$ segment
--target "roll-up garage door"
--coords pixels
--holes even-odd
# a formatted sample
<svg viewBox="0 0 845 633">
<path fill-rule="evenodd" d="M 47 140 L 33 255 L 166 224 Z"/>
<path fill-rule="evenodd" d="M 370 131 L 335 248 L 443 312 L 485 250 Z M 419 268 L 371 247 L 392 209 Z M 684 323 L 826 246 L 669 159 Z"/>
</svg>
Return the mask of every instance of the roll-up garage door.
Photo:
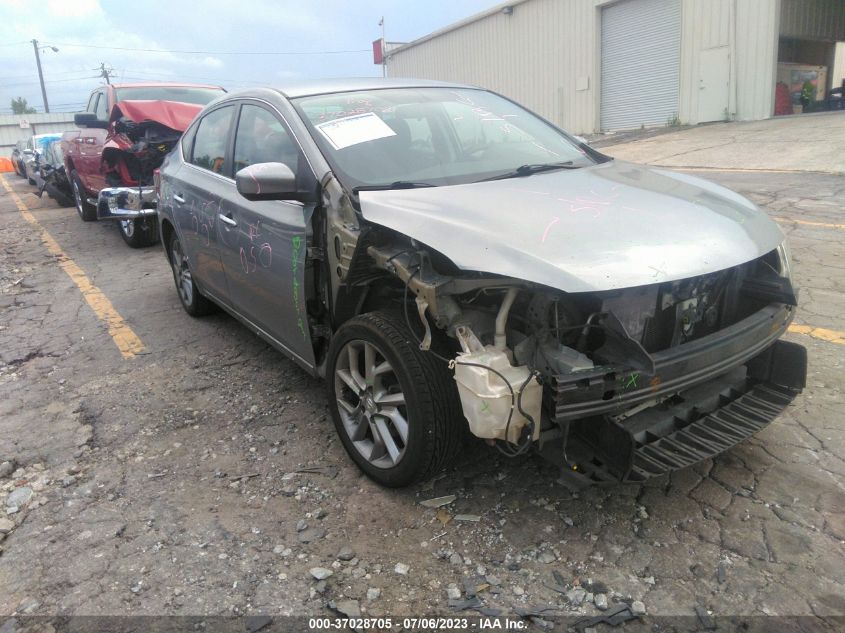
<svg viewBox="0 0 845 633">
<path fill-rule="evenodd" d="M 681 6 L 680 0 L 624 0 L 602 9 L 601 25 L 601 130 L 631 129 L 645 125 L 665 124 L 678 115 L 680 50 Z"/>
</svg>

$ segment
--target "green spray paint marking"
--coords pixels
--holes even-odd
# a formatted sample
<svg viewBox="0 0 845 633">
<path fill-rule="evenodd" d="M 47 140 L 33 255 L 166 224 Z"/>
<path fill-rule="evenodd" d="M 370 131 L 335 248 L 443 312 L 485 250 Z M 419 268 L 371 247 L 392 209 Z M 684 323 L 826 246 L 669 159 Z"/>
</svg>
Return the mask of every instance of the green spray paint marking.
<svg viewBox="0 0 845 633">
<path fill-rule="evenodd" d="M 637 381 L 639 377 L 639 373 L 633 373 L 629 375 L 627 382 L 623 384 L 622 388 L 627 390 L 633 387 L 637 387 Z"/>
<path fill-rule="evenodd" d="M 294 236 L 291 241 L 292 245 L 291 266 L 291 270 L 293 279 L 292 286 L 293 300 L 294 306 L 298 316 L 297 325 L 304 338 L 308 339 L 302 316 L 302 306 L 300 303 L 300 287 L 298 279 L 298 261 L 301 253 L 302 241 L 301 236 Z"/>
</svg>

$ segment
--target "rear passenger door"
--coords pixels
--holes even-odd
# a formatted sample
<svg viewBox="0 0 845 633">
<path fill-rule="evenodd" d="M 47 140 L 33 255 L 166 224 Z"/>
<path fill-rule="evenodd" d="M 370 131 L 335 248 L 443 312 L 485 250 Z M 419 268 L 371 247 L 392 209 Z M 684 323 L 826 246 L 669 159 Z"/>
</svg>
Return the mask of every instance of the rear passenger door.
<svg viewBox="0 0 845 633">
<path fill-rule="evenodd" d="M 183 142 L 184 163 L 173 177 L 172 198 L 174 216 L 192 272 L 201 287 L 219 301 L 230 303 L 229 291 L 220 256 L 220 218 L 226 211 L 225 201 L 234 189 L 234 182 L 231 176 L 229 151 L 231 131 L 237 106 L 228 103 L 205 113 L 199 121 L 189 129 Z"/>
<path fill-rule="evenodd" d="M 219 224 L 221 256 L 234 308 L 291 352 L 310 365 L 315 364 L 305 306 L 305 254 L 307 242 L 306 228 L 313 208 L 297 201 L 248 201 L 232 187 L 232 195 L 224 202 L 227 219 Z M 313 174 L 289 128 L 277 113 L 259 102 L 244 102 L 241 106 L 233 144 L 233 173 L 249 165 L 270 162 L 283 162 L 291 168 L 304 188 L 315 182 Z"/>
</svg>

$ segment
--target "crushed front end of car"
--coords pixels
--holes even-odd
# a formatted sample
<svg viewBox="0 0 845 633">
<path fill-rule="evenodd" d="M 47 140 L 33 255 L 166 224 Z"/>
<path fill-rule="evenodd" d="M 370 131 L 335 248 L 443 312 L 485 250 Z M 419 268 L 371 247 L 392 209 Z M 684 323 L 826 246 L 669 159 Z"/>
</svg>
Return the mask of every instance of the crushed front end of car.
<svg viewBox="0 0 845 633">
<path fill-rule="evenodd" d="M 457 384 L 462 410 L 472 433 L 513 456 L 536 448 L 578 482 L 643 481 L 715 456 L 756 433 L 778 416 L 804 387 L 807 361 L 804 347 L 780 340 L 793 318 L 797 302 L 784 236 L 767 216 L 744 198 L 702 180 L 617 162 L 581 170 L 533 177 L 530 182 L 512 181 L 398 191 L 361 192 L 360 205 L 364 221 L 358 228 L 340 219 L 328 231 L 337 238 L 328 257 L 352 295 L 363 304 L 368 300 L 352 288 L 393 297 L 422 347 L 448 361 Z M 532 203 L 530 214 L 512 210 Z"/>
<path fill-rule="evenodd" d="M 111 186 L 100 190 L 97 202 L 97 220 L 107 219 L 124 221 L 140 219 L 156 215 L 157 198 L 153 181 L 155 170 L 160 167 L 165 157 L 175 145 L 201 107 L 193 104 L 163 101 L 121 101 L 115 104 L 110 120 L 109 136 L 104 146 L 102 158 L 106 181 Z"/>
</svg>

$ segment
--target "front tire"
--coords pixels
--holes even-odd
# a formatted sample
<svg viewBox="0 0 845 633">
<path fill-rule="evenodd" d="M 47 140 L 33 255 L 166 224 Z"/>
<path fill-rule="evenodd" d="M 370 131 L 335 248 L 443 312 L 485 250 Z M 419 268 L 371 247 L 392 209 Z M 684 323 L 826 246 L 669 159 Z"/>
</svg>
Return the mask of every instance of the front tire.
<svg viewBox="0 0 845 633">
<path fill-rule="evenodd" d="M 418 342 L 401 317 L 381 312 L 372 312 L 354 318 L 342 325 L 333 338 L 329 352 L 327 378 L 333 420 L 344 447 L 361 470 L 376 482 L 388 487 L 401 487 L 430 477 L 450 463 L 460 448 L 464 425 L 455 384 L 445 364 L 429 353 L 420 350 Z"/>
<path fill-rule="evenodd" d="M 168 248 L 168 253 L 178 296 L 183 307 L 188 314 L 194 317 L 204 316 L 215 311 L 215 306 L 211 301 L 200 294 L 197 287 L 190 269 L 188 259 L 183 250 L 177 234 L 173 231 Z"/>
<path fill-rule="evenodd" d="M 96 207 L 87 201 L 85 189 L 77 172 L 72 169 L 70 178 L 75 205 L 80 218 L 85 222 L 97 221 L 96 211 Z"/>
<path fill-rule="evenodd" d="M 131 248 L 141 248 L 149 246 L 153 244 L 157 241 L 156 231 L 150 220 L 144 219 L 136 219 L 134 220 L 124 220 L 118 221 L 118 228 L 122 238 Z"/>
</svg>

